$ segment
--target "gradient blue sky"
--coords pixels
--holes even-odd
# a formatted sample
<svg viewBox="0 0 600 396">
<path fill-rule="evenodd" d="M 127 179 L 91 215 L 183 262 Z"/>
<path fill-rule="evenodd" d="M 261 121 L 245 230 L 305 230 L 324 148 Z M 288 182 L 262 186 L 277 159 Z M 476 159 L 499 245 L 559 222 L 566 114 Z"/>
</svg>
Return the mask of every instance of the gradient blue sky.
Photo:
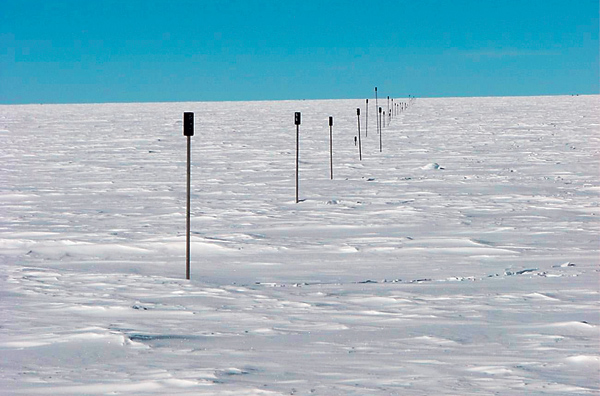
<svg viewBox="0 0 600 396">
<path fill-rule="evenodd" d="M 585 94 L 599 94 L 599 0 L 398 0 L 392 1 L 314 0 L 292 1 L 222 0 L 200 1 L 156 0 L 0 0 L 0 103 L 54 103 L 261 100 L 371 97 L 375 85 L 382 96 L 487 96 Z"/>
</svg>

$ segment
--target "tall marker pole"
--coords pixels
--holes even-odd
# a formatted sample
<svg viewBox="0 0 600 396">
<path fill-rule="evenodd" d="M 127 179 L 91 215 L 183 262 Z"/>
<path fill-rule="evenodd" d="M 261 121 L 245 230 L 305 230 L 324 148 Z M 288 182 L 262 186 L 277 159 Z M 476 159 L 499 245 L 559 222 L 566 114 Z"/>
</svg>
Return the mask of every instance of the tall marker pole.
<svg viewBox="0 0 600 396">
<path fill-rule="evenodd" d="M 366 99 L 366 115 L 365 130 L 365 134 L 367 138 L 368 136 L 368 99 Z"/>
<path fill-rule="evenodd" d="M 362 149 L 361 142 L 360 123 L 360 108 L 357 108 L 357 115 L 358 129 L 358 133 L 359 159 L 360 160 L 362 161 Z"/>
<path fill-rule="evenodd" d="M 332 134 L 333 118 L 331 115 L 329 118 L 329 125 L 330 145 L 330 179 L 333 180 L 333 159 L 332 140 Z"/>
<path fill-rule="evenodd" d="M 380 125 L 379 118 L 377 116 L 378 103 L 377 92 L 377 87 L 375 87 L 375 91 L 376 105 L 376 113 L 377 127 L 377 131 L 379 134 L 379 129 Z"/>
<path fill-rule="evenodd" d="M 380 137 L 380 152 L 382 152 L 382 136 L 381 123 L 382 113 L 382 109 L 383 108 L 379 107 L 379 111 L 380 127 L 379 135 Z"/>
<path fill-rule="evenodd" d="M 187 191 L 186 214 L 186 279 L 190 281 L 190 259 L 191 247 L 190 242 L 191 220 L 191 138 L 194 134 L 194 112 L 184 112 L 184 134 L 187 138 Z"/>
<path fill-rule="evenodd" d="M 296 137 L 296 189 L 295 198 L 297 204 L 299 201 L 299 127 L 301 123 L 301 113 L 299 112 L 295 112 Z"/>
<path fill-rule="evenodd" d="M 386 115 L 387 117 L 390 113 L 390 98 L 391 97 L 387 96 L 387 110 Z M 389 126 L 389 121 L 388 124 Z"/>
</svg>

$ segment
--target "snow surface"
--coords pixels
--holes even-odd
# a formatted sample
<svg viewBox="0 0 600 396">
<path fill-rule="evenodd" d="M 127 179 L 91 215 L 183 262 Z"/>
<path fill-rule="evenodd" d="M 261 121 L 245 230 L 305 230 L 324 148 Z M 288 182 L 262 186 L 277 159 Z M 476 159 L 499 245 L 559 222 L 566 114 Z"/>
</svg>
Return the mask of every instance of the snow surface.
<svg viewBox="0 0 600 396">
<path fill-rule="evenodd" d="M 596 96 L 419 99 L 383 129 L 381 154 L 372 103 L 366 137 L 364 100 L 198 103 L 0 106 L 0 393 L 20 395 L 292 395 L 591 395 L 600 392 L 599 205 L 600 98 Z M 181 120 L 183 111 L 195 111 L 196 134 L 193 138 L 192 281 L 185 281 L 185 142 Z M 300 163 L 300 203 L 295 204 L 295 111 L 302 111 Z M 329 180 L 329 115 L 334 116 L 334 180 Z M 362 162 L 355 146 L 357 106 L 362 108 Z"/>
</svg>

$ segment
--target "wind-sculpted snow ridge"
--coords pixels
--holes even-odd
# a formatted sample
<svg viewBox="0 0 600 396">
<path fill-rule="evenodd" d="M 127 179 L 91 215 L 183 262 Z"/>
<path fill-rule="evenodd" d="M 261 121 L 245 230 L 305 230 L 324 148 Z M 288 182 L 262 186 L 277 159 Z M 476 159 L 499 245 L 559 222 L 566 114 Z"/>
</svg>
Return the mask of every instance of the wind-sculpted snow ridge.
<svg viewBox="0 0 600 396">
<path fill-rule="evenodd" d="M 599 200 L 600 100 L 598 96 L 558 97 L 419 99 L 384 128 L 382 154 L 373 116 L 368 135 L 362 137 L 363 161 L 354 145 L 356 111 L 365 101 L 346 100 L 274 102 L 0 106 L 0 393 L 14 395 L 426 395 L 592 395 L 600 393 L 599 248 Z M 185 281 L 185 144 L 181 122 L 183 111 L 195 111 L 196 134 L 193 138 L 192 201 L 192 281 Z M 300 204 L 294 201 L 295 111 L 302 111 L 300 134 Z M 334 180 L 329 180 L 329 115 L 334 116 Z"/>
</svg>

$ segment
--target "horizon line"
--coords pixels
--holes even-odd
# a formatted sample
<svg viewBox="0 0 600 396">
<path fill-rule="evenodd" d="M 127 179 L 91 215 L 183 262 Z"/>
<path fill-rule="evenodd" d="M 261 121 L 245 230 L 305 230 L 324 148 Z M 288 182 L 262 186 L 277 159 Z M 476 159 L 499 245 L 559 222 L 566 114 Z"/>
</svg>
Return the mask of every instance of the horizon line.
<svg viewBox="0 0 600 396">
<path fill-rule="evenodd" d="M 0 102 L 0 106 L 24 106 L 57 105 L 90 105 L 113 104 L 149 104 L 172 103 L 198 103 L 257 102 L 274 102 L 297 101 L 313 101 L 336 100 L 358 100 L 371 99 L 371 97 L 356 97 L 354 98 L 313 98 L 291 99 L 264 99 L 246 100 L 242 99 L 206 100 L 174 100 L 152 101 L 115 101 L 97 102 L 93 101 L 71 102 L 33 102 L 11 103 L 4 103 Z M 407 99 L 414 98 L 418 99 L 465 98 L 484 98 L 539 97 L 562 96 L 599 96 L 600 92 L 595 93 L 581 93 L 567 94 L 563 93 L 557 94 L 543 94 L 537 95 L 525 94 L 503 95 L 449 95 L 411 96 L 388 96 L 394 99 Z M 387 95 L 381 97 L 387 97 Z"/>
</svg>

